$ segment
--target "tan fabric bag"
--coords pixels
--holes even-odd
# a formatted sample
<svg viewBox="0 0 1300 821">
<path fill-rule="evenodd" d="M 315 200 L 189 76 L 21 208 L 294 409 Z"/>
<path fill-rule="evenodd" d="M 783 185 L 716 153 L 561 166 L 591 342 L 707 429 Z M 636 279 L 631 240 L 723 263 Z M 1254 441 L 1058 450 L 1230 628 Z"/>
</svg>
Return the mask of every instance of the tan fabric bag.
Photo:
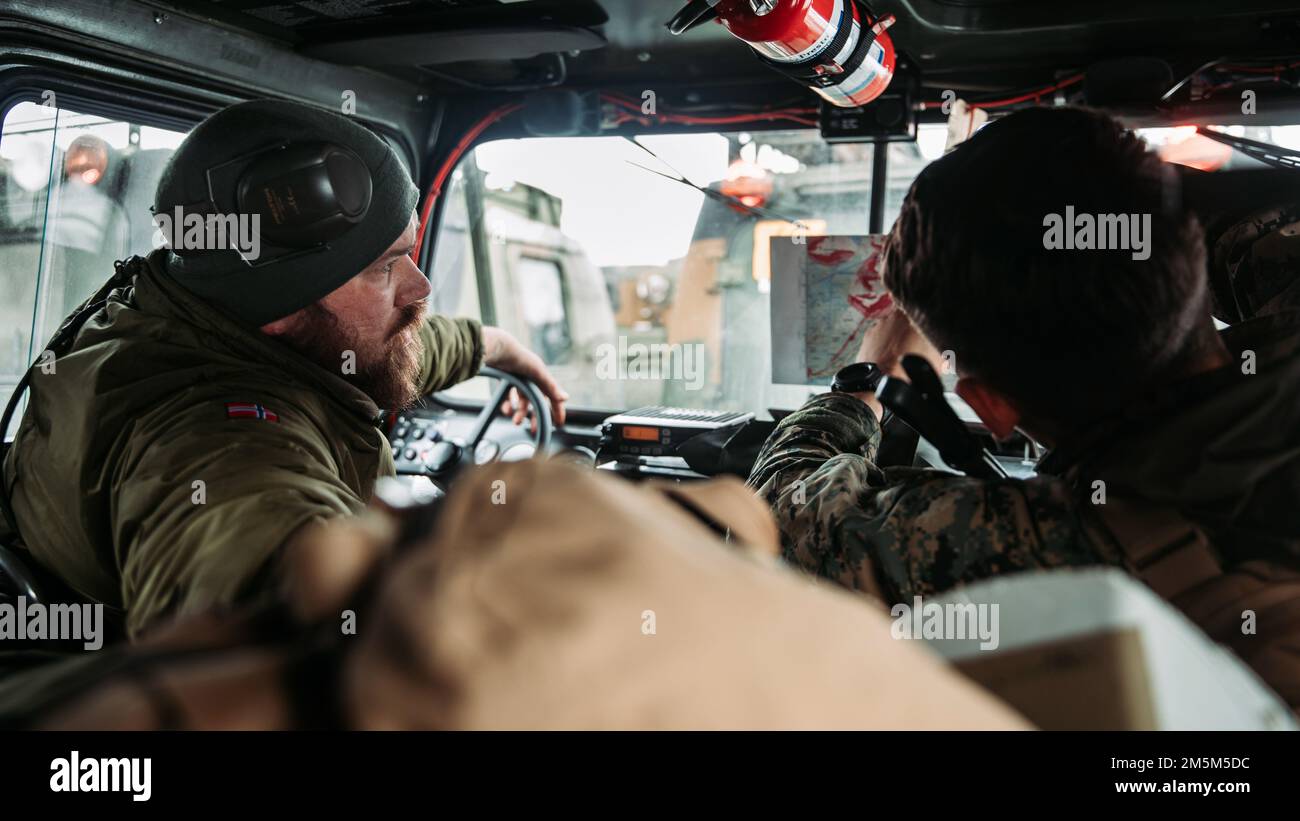
<svg viewBox="0 0 1300 821">
<path fill-rule="evenodd" d="M 813 581 L 777 562 L 777 531 L 765 506 L 739 480 L 721 479 L 699 484 L 638 486 L 601 474 L 556 464 L 530 462 L 495 466 L 464 477 L 444 504 L 436 538 L 400 561 L 390 572 L 344 671 L 347 709 L 356 726 L 383 728 L 1018 728 L 1026 726 L 1011 710 L 949 668 L 919 643 L 893 639 L 888 614 L 865 598 Z M 739 544 L 726 545 L 715 533 L 728 527 Z M 403 647 L 410 657 L 394 658 L 394 647 Z"/>
</svg>

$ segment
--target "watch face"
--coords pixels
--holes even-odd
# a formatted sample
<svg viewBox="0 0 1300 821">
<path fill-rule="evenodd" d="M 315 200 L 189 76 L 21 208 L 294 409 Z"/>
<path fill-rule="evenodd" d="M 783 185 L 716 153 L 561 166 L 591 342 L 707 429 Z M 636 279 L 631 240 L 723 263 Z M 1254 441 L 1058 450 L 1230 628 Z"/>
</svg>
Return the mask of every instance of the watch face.
<svg viewBox="0 0 1300 821">
<path fill-rule="evenodd" d="M 832 383 L 832 389 L 838 392 L 855 393 L 875 390 L 882 372 L 874 363 L 853 363 L 837 372 Z"/>
</svg>

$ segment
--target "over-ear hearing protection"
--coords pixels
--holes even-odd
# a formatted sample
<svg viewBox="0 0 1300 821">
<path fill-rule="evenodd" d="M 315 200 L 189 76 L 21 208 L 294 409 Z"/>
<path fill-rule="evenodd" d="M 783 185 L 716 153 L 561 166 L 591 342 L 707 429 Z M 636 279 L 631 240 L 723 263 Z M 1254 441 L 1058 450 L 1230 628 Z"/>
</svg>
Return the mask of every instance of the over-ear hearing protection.
<svg viewBox="0 0 1300 821">
<path fill-rule="evenodd" d="M 260 216 L 260 233 L 267 244 L 285 248 L 306 248 L 326 243 L 348 231 L 365 217 L 372 198 L 372 179 L 368 168 L 356 153 L 347 148 L 326 142 L 282 144 L 245 157 L 233 171 L 239 175 L 233 188 L 237 213 Z M 211 171 L 209 175 L 210 192 L 231 191 L 216 185 Z"/>
<path fill-rule="evenodd" d="M 319 250 L 364 220 L 371 203 L 374 184 L 368 167 L 353 150 L 330 142 L 317 141 L 296 143 L 284 142 L 261 149 L 206 169 L 208 199 L 177 208 L 175 230 L 181 230 L 182 214 L 255 216 L 257 229 L 264 246 L 269 246 L 273 252 L 262 254 L 255 266 L 314 249 Z M 183 256 L 186 250 L 172 245 L 175 252 Z"/>
</svg>

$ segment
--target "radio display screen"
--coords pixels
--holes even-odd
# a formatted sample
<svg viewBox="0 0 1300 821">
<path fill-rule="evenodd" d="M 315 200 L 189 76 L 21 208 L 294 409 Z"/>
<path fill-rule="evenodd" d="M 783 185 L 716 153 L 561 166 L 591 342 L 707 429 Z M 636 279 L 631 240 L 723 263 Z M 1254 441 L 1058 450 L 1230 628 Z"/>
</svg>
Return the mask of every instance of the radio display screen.
<svg viewBox="0 0 1300 821">
<path fill-rule="evenodd" d="M 659 437 L 660 429 L 656 427 L 642 426 L 622 426 L 622 439 L 631 440 L 653 442 L 659 442 Z"/>
</svg>

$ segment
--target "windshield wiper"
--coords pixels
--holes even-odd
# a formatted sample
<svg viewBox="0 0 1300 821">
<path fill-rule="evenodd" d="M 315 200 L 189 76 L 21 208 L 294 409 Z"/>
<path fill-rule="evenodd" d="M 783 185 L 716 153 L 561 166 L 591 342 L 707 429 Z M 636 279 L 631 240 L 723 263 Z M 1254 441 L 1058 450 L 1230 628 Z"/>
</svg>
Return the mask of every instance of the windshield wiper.
<svg viewBox="0 0 1300 821">
<path fill-rule="evenodd" d="M 706 187 L 695 184 L 643 144 L 630 137 L 623 138 L 643 150 L 656 160 L 672 171 L 675 176 L 641 165 L 630 160 L 625 160 L 632 166 L 692 188 L 715 200 L 730 205 L 756 217 L 785 221 L 798 228 L 806 229 L 807 225 L 800 220 L 790 218 L 764 208 L 749 205 L 737 197 Z"/>
<path fill-rule="evenodd" d="M 1264 142 L 1231 135 L 1197 126 L 1197 133 L 1212 140 L 1229 146 L 1251 158 L 1274 167 L 1296 170 L 1300 170 L 1300 154 L 1290 149 Z"/>
</svg>

